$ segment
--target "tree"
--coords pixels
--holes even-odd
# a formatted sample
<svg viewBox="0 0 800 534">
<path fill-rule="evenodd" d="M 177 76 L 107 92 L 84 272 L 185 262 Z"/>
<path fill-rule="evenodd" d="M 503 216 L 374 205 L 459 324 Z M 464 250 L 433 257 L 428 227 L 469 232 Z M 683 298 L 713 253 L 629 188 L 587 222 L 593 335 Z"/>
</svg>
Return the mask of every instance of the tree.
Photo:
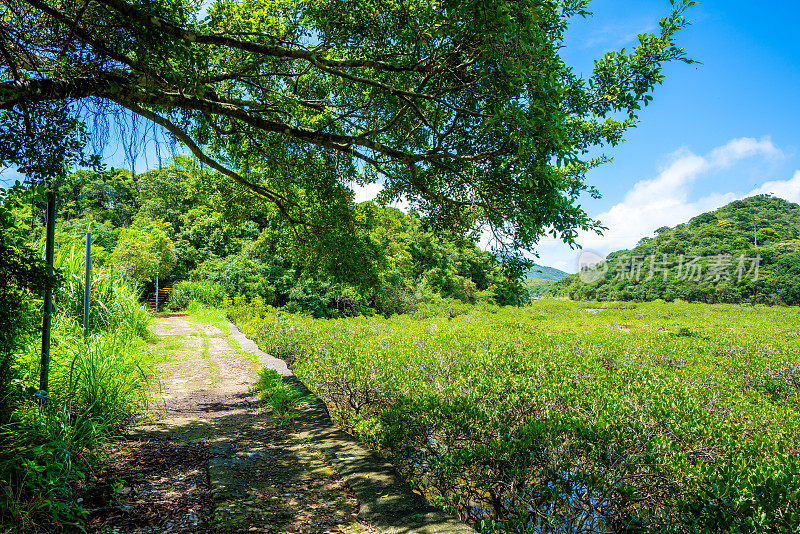
<svg viewBox="0 0 800 534">
<path fill-rule="evenodd" d="M 591 150 L 620 142 L 625 131 L 636 124 L 640 108 L 651 100 L 650 91 L 663 80 L 663 63 L 689 60 L 675 42 L 676 33 L 688 23 L 683 13 L 694 1 L 673 0 L 673 12 L 660 20 L 658 33 L 641 35 L 634 51 L 610 52 L 598 60 L 590 78 L 578 77 L 559 55 L 569 18 L 587 15 L 588 0 L 383 0 L 216 0 L 201 19 L 200 2 L 132 0 L 0 0 L 0 107 L 9 121 L 24 122 L 20 108 L 42 102 L 68 103 L 76 116 L 100 125 L 123 110 L 165 129 L 205 163 L 276 206 L 285 219 L 319 237 L 333 224 L 347 228 L 348 219 L 319 220 L 318 200 L 346 207 L 353 205 L 348 183 L 384 180 L 383 200 L 403 197 L 439 227 L 463 232 L 486 229 L 509 251 L 530 248 L 548 231 L 572 244 L 577 231 L 601 228 L 575 203 L 580 193 L 598 194 L 584 182 L 585 172 L 607 158 L 586 156 Z"/>
<path fill-rule="evenodd" d="M 108 222 L 116 226 L 128 226 L 139 209 L 137 202 L 138 193 L 136 181 L 129 171 L 113 168 L 107 171 L 100 172 L 78 171 L 71 174 L 57 184 L 56 196 L 59 200 L 58 218 L 69 220 L 76 218 L 89 218 L 97 221 Z"/>
<path fill-rule="evenodd" d="M 113 260 L 115 265 L 122 269 L 126 276 L 137 282 L 150 281 L 156 277 L 165 278 L 170 274 L 176 263 L 177 257 L 175 247 L 167 232 L 172 230 L 170 226 L 162 221 L 153 221 L 138 217 L 131 226 L 121 229 L 119 239 L 113 253 Z"/>
</svg>

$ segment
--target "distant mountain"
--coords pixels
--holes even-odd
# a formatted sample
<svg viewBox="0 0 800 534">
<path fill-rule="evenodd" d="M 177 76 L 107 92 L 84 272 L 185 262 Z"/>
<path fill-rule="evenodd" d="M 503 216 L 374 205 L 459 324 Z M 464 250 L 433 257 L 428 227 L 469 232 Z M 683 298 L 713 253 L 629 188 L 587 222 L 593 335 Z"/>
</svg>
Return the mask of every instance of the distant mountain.
<svg viewBox="0 0 800 534">
<path fill-rule="evenodd" d="M 546 293 L 552 284 L 568 276 L 568 273 L 552 267 L 535 264 L 525 274 L 523 284 L 528 294 L 529 300 L 534 300 L 539 298 Z"/>
<path fill-rule="evenodd" d="M 570 275 L 569 274 L 556 268 L 534 264 L 525 274 L 525 278 L 534 278 L 544 280 L 558 281 Z"/>
<path fill-rule="evenodd" d="M 800 304 L 800 205 L 769 195 L 759 195 L 730 203 L 715 211 L 701 214 L 673 228 L 663 227 L 656 230 L 653 238 L 643 237 L 633 249 L 614 252 L 608 255 L 606 263 L 555 282 L 548 289 L 548 294 L 568 297 L 579 300 L 653 300 L 657 299 L 714 302 L 745 302 L 775 304 Z"/>
</svg>

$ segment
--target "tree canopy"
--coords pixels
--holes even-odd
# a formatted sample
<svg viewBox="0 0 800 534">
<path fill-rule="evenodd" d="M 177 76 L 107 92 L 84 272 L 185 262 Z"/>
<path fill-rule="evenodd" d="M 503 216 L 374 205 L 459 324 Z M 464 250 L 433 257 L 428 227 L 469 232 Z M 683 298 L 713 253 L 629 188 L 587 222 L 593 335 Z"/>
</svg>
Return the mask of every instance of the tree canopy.
<svg viewBox="0 0 800 534">
<path fill-rule="evenodd" d="M 581 78 L 559 57 L 569 19 L 588 15 L 588 0 L 367 0 L 218 0 L 209 5 L 189 0 L 0 0 L 0 106 L 4 130 L 22 132 L 0 163 L 20 163 L 32 137 L 45 135 L 36 145 L 55 149 L 63 139 L 81 139 L 81 129 L 70 121 L 87 124 L 95 140 L 106 136 L 109 118 L 130 113 L 165 129 L 208 165 L 277 207 L 283 217 L 319 238 L 332 226 L 346 227 L 353 208 L 351 184 L 384 181 L 383 200 L 403 198 L 436 225 L 463 233 L 489 230 L 508 252 L 529 248 L 548 231 L 571 243 L 577 230 L 600 228 L 576 202 L 582 193 L 598 194 L 585 181 L 585 171 L 607 160 L 597 150 L 620 142 L 625 131 L 634 125 L 654 86 L 662 81 L 664 62 L 689 60 L 675 41 L 676 33 L 688 23 L 683 13 L 694 2 L 677 0 L 655 33 L 641 35 L 634 50 L 611 52 L 596 61 L 591 76 Z M 47 114 L 43 110 L 55 110 L 64 115 L 46 134 L 34 133 L 30 118 Z M 62 159 L 84 160 L 75 149 Z"/>
<path fill-rule="evenodd" d="M 322 251 L 313 243 L 298 238 L 287 221 L 275 217 L 275 208 L 267 203 L 256 204 L 235 194 L 218 172 L 204 168 L 191 158 L 178 156 L 167 166 L 137 175 L 117 168 L 99 172 L 77 171 L 58 181 L 55 243 L 61 250 L 70 249 L 91 229 L 93 265 L 100 269 L 114 265 L 114 271 L 139 282 L 150 292 L 157 272 L 162 283 L 177 289 L 181 281 L 206 287 L 208 282 L 230 297 L 260 298 L 263 303 L 311 313 L 317 316 L 333 317 L 348 313 L 409 313 L 429 304 L 460 311 L 473 304 L 518 304 L 526 298 L 521 284 L 489 253 L 480 249 L 475 241 L 444 230 L 436 230 L 418 214 L 365 202 L 352 206 L 352 227 L 342 235 L 324 236 Z M 41 207 L 31 200 L 31 189 L 17 186 L 13 192 L 12 219 L 19 222 L 32 221 L 31 236 L 40 234 L 42 222 L 35 214 Z M 158 265 L 160 256 L 175 264 L 171 270 Z"/>
<path fill-rule="evenodd" d="M 118 241 L 113 253 L 114 263 L 122 269 L 126 276 L 138 282 L 152 280 L 157 277 L 166 277 L 172 272 L 177 260 L 177 254 L 174 244 L 167 233 L 171 228 L 168 224 L 158 220 L 149 220 L 139 217 L 134 220 L 132 225 L 121 229 Z"/>
</svg>

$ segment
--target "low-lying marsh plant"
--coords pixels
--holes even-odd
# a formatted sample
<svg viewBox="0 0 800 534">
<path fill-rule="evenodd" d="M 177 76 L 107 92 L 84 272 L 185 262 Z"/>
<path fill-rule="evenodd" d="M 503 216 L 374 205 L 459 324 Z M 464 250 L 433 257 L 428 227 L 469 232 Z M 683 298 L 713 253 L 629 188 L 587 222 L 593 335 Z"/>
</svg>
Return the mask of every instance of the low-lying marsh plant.
<svg viewBox="0 0 800 534">
<path fill-rule="evenodd" d="M 256 316 L 231 310 L 240 328 L 269 353 L 287 357 L 298 377 L 325 400 L 338 424 L 387 456 L 416 488 L 430 499 L 485 532 L 800 532 L 800 393 L 794 380 L 800 360 L 797 332 L 798 309 L 676 303 L 602 304 L 603 313 L 586 313 L 584 304 L 544 299 L 527 308 L 504 308 L 496 312 L 476 311 L 451 317 L 358 317 L 329 321 L 264 310 Z"/>
</svg>

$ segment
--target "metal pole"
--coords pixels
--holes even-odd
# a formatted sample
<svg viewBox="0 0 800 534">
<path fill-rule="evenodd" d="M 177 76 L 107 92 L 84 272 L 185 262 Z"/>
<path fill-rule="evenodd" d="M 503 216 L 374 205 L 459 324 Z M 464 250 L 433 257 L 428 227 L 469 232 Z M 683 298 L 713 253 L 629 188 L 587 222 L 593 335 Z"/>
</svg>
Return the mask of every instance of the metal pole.
<svg viewBox="0 0 800 534">
<path fill-rule="evenodd" d="M 88 338 L 89 320 L 89 307 L 90 303 L 89 299 L 91 286 L 91 270 L 92 266 L 91 261 L 91 233 L 87 230 L 86 239 L 85 266 L 85 279 L 84 302 L 84 338 Z"/>
<path fill-rule="evenodd" d="M 47 392 L 48 388 L 50 357 L 50 341 L 53 297 L 54 247 L 55 198 L 55 193 L 51 186 L 46 196 L 47 200 L 47 211 L 45 257 L 47 276 L 45 284 L 42 336 L 42 347 L 40 367 L 40 390 Z"/>
<path fill-rule="evenodd" d="M 156 278 L 156 282 L 155 295 L 156 295 L 155 302 L 155 312 L 158 313 L 159 290 L 159 278 L 157 274 Z"/>
</svg>

